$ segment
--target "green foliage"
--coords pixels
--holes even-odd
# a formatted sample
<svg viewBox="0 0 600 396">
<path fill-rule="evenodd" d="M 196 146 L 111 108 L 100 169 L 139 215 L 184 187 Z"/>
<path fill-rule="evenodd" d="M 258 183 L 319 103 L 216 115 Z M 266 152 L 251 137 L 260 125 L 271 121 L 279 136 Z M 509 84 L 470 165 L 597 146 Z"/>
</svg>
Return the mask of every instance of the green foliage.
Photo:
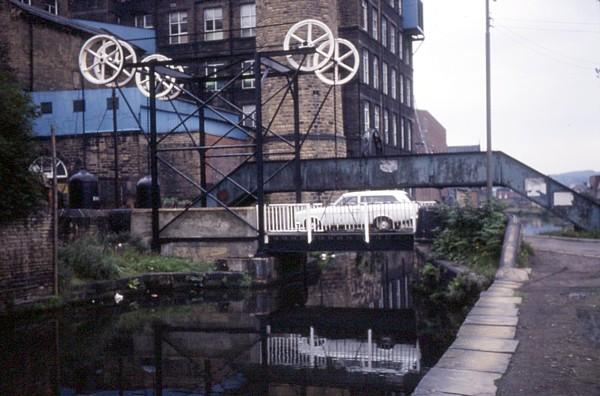
<svg viewBox="0 0 600 396">
<path fill-rule="evenodd" d="M 529 258 L 534 255 L 534 251 L 531 245 L 524 241 L 521 242 L 521 243 L 519 252 L 517 258 L 517 266 L 521 268 L 530 266 L 529 265 Z"/>
<path fill-rule="evenodd" d="M 34 116 L 34 108 L 28 95 L 21 90 L 16 81 L 13 71 L 7 67 L 7 52 L 5 47 L 0 44 L 0 58 L 3 62 L 0 72 L 0 192 L 0 221 L 10 221 L 27 216 L 37 209 L 43 196 L 43 189 L 38 177 L 29 172 L 28 167 L 34 159 L 34 150 L 32 144 L 32 123 Z"/>
<path fill-rule="evenodd" d="M 499 206 L 494 203 L 480 208 L 468 206 L 464 207 L 453 207 L 445 206 L 440 209 L 440 217 L 442 226 L 433 244 L 433 252 L 436 257 L 463 263 L 469 266 L 471 270 L 492 277 L 497 267 L 501 252 L 506 220 Z"/>
<path fill-rule="evenodd" d="M 59 251 L 59 273 L 63 290 L 71 284 L 83 280 L 107 280 L 153 272 L 205 272 L 212 269 L 212 263 L 204 262 L 195 262 L 188 259 L 156 255 L 149 252 L 141 240 L 128 234 L 115 234 L 102 237 L 95 235 L 87 235 L 80 238 L 63 247 Z M 140 283 L 132 282 L 127 286 L 135 290 Z"/>
</svg>

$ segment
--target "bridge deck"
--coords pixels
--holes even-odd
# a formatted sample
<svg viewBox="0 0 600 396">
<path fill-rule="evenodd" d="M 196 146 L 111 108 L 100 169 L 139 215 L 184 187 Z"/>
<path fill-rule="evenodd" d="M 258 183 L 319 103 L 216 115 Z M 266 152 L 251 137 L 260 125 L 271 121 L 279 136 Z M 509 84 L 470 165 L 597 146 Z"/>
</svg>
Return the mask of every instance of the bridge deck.
<svg viewBox="0 0 600 396">
<path fill-rule="evenodd" d="M 269 235 L 269 243 L 265 245 L 267 251 L 276 253 L 319 251 L 409 251 L 413 249 L 414 243 L 414 233 L 396 232 L 378 232 L 370 234 L 370 241 L 366 243 L 364 232 L 327 232 L 323 233 L 314 233 L 310 244 L 305 234 L 293 233 Z"/>
</svg>

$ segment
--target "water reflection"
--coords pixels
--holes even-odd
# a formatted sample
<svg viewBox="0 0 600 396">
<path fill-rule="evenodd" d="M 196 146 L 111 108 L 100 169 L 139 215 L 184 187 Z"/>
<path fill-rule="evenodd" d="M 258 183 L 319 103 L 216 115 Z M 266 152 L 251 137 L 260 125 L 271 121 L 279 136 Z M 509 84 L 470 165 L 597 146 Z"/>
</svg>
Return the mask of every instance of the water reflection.
<svg viewBox="0 0 600 396">
<path fill-rule="evenodd" d="M 41 320 L 24 320 L 5 322 L 1 328 L 4 345 L 0 362 L 0 394 L 65 395 L 323 395 L 403 395 L 411 392 L 419 378 L 422 362 L 433 358 L 423 357 L 417 332 L 417 318 L 410 291 L 412 256 L 406 253 L 339 254 L 324 265 L 316 282 L 287 286 L 281 290 L 238 295 L 206 294 L 184 303 L 177 296 L 163 297 L 160 302 L 133 303 L 124 307 L 77 310 Z"/>
</svg>

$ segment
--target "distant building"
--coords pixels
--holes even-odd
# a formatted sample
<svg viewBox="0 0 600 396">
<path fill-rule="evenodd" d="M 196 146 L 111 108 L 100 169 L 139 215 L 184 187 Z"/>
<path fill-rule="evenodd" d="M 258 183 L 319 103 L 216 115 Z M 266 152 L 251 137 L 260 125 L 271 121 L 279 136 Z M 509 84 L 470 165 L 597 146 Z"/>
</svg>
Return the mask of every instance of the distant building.
<svg viewBox="0 0 600 396">
<path fill-rule="evenodd" d="M 417 126 L 412 143 L 412 151 L 416 153 L 430 154 L 447 152 L 446 131 L 445 127 L 427 110 L 416 110 L 417 120 Z M 415 199 L 419 201 L 436 201 L 440 202 L 444 201 L 447 194 L 446 189 L 432 188 L 417 188 L 414 192 Z"/>
<path fill-rule="evenodd" d="M 452 188 L 448 190 L 448 194 L 447 199 L 448 203 L 455 204 L 462 206 L 468 205 L 479 206 L 485 198 L 485 189 L 481 188 Z M 448 153 L 457 153 L 478 152 L 482 151 L 480 145 L 463 145 L 459 146 L 448 146 Z"/>
</svg>

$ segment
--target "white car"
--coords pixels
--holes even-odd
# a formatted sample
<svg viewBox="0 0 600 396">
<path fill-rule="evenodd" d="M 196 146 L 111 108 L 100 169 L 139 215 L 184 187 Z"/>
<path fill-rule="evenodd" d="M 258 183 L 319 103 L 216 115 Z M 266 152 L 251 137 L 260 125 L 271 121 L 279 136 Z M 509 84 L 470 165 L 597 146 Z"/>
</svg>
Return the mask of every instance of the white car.
<svg viewBox="0 0 600 396">
<path fill-rule="evenodd" d="M 363 225 L 367 222 L 379 230 L 384 231 L 396 230 L 413 227 L 418 212 L 419 206 L 417 202 L 411 201 L 406 192 L 399 190 L 384 190 L 380 191 L 364 191 L 345 193 L 330 206 L 320 206 L 298 211 L 295 215 L 295 223 L 302 228 L 309 224 L 308 219 L 311 219 L 312 227 L 315 231 L 322 231 L 330 229 L 352 229 Z"/>
</svg>

